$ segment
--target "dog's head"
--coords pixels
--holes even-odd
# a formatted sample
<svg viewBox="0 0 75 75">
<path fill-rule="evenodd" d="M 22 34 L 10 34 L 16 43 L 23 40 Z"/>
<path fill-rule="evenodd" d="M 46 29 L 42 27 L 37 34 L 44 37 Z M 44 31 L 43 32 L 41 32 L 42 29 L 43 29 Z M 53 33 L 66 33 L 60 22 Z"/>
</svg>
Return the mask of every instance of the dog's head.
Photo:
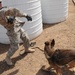
<svg viewBox="0 0 75 75">
<path fill-rule="evenodd" d="M 51 51 L 52 51 L 55 44 L 55 40 L 54 39 L 50 39 L 50 40 L 45 42 L 45 46 L 44 50 L 48 52 L 49 54 L 50 52 Z"/>
</svg>

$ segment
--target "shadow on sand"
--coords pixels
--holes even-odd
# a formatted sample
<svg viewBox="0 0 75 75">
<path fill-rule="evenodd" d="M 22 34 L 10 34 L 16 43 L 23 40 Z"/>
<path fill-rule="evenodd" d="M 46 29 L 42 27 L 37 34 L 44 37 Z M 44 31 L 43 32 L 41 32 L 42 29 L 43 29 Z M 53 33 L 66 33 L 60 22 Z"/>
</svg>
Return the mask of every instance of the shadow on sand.
<svg viewBox="0 0 75 75">
<path fill-rule="evenodd" d="M 4 44 L 0 43 L 0 54 L 2 54 L 8 51 L 8 50 L 10 46 L 9 44 Z"/>
<path fill-rule="evenodd" d="M 37 73 L 36 75 L 57 75 L 55 72 L 51 71 L 44 71 L 43 72 L 42 67 Z M 63 69 L 62 71 L 62 75 L 75 75 L 75 72 L 74 71 L 66 70 Z"/>
<path fill-rule="evenodd" d="M 5 71 L 6 71 L 15 67 L 15 65 L 13 66 L 8 66 L 4 61 L 0 61 L 0 74 L 1 74 Z M 20 56 L 18 56 L 14 58 L 12 58 L 12 61 L 14 64 L 18 61 L 24 58 L 28 53 L 27 53 L 25 54 L 24 54 Z M 13 75 L 11 74 L 14 73 L 13 74 L 18 72 L 18 70 L 17 70 L 9 74 L 9 75 Z"/>
<path fill-rule="evenodd" d="M 58 23 L 51 24 L 43 23 L 43 24 L 43 29 L 44 29 L 54 26 L 60 24 Z M 60 23 L 61 23 L 61 22 L 60 21 Z"/>
</svg>

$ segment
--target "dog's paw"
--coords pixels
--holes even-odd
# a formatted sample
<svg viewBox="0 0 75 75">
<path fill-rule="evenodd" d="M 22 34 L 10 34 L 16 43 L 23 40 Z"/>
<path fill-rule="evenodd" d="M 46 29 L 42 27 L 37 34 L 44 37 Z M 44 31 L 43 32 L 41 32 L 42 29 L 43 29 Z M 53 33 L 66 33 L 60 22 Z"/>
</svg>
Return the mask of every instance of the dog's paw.
<svg viewBox="0 0 75 75">
<path fill-rule="evenodd" d="M 46 66 L 44 64 L 41 69 L 44 71 L 50 71 L 50 67 L 46 68 Z"/>
</svg>

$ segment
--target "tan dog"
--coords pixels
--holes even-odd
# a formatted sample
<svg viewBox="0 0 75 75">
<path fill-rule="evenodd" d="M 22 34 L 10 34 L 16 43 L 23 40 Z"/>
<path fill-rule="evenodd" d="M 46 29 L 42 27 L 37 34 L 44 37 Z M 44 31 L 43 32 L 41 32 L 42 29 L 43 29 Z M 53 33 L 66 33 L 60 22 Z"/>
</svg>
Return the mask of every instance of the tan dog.
<svg viewBox="0 0 75 75">
<path fill-rule="evenodd" d="M 55 69 L 57 74 L 58 75 L 62 75 L 61 72 L 61 67 L 63 66 L 67 66 L 68 68 L 69 63 L 73 61 L 74 59 L 75 61 L 75 50 L 61 49 L 55 49 L 57 50 L 54 49 L 55 41 L 54 39 L 50 40 L 45 42 L 44 52 L 49 64 L 50 64 L 50 67 Z M 49 68 L 45 69 L 46 70 Z"/>
</svg>

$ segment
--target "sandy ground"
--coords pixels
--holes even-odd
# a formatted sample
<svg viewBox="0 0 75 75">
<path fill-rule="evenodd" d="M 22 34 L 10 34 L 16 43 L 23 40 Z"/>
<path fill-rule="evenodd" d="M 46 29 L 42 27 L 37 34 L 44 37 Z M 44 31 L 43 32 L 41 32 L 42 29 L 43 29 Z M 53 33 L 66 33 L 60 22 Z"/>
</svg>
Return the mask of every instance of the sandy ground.
<svg viewBox="0 0 75 75">
<path fill-rule="evenodd" d="M 43 53 L 44 52 L 42 52 L 38 49 L 36 48 L 34 53 L 21 56 L 19 56 L 19 54 L 20 50 L 24 49 L 23 45 L 20 45 L 20 49 L 16 52 L 12 58 L 12 60 L 15 64 L 15 66 L 14 67 L 10 67 L 6 65 L 3 61 L 3 60 L 5 57 L 7 50 L 8 52 L 9 46 L 10 45 L 6 45 L 0 44 L 0 75 L 56 75 L 55 73 L 49 72 L 45 72 L 41 70 L 41 68 L 43 65 L 47 65 L 48 63 Z M 44 29 L 41 35 L 32 41 L 36 41 L 36 46 L 40 47 L 42 50 L 44 47 L 44 42 L 49 39 L 55 39 L 56 42 L 55 47 L 56 48 L 62 48 L 75 49 L 75 7 L 72 2 L 73 1 L 69 0 L 70 1 L 69 4 L 69 15 L 67 20 L 63 22 L 57 24 L 51 25 L 47 25 L 47 24 L 43 27 Z M 67 72 L 67 75 L 75 75 L 75 73 L 73 71 L 67 70 L 68 71 L 63 71 L 63 75 L 66 75 Z"/>
</svg>

